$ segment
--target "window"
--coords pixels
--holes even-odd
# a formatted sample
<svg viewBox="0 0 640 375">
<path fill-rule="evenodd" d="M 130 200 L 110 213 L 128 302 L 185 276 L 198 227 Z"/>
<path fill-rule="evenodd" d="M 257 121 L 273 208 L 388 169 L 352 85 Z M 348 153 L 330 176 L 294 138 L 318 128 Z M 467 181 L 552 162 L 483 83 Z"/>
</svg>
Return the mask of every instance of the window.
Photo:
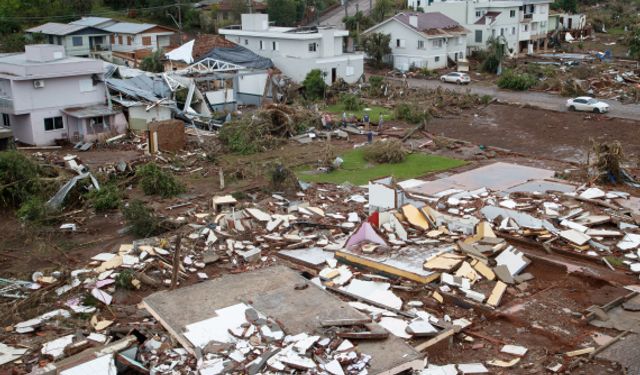
<svg viewBox="0 0 640 375">
<path fill-rule="evenodd" d="M 500 35 L 503 36 L 505 35 L 505 31 L 504 28 L 501 28 L 500 31 Z"/>
<path fill-rule="evenodd" d="M 523 31 L 527 32 L 528 30 L 528 26 L 529 25 L 525 24 L 523 26 Z"/>
<path fill-rule="evenodd" d="M 476 11 L 476 18 L 480 18 L 481 16 L 481 12 L 480 11 Z"/>
<path fill-rule="evenodd" d="M 439 62 L 440 61 L 440 57 L 438 56 L 437 55 L 434 59 L 435 62 Z"/>
<path fill-rule="evenodd" d="M 515 18 L 516 16 L 516 11 L 514 10 L 510 10 L 510 16 L 511 18 Z"/>
<path fill-rule="evenodd" d="M 110 40 L 111 44 L 115 44 L 115 37 L 114 35 L 110 35 Z"/>
<path fill-rule="evenodd" d="M 76 36 L 72 37 L 72 45 L 75 47 L 82 46 L 83 44 L 83 38 L 80 36 Z"/>
<path fill-rule="evenodd" d="M 311 52 L 316 52 L 317 48 L 317 44 L 315 43 L 310 43 L 308 46 L 308 51 Z"/>
<path fill-rule="evenodd" d="M 122 35 L 118 35 L 118 44 L 123 45 L 123 39 Z"/>
<path fill-rule="evenodd" d="M 260 50 L 264 50 L 265 49 L 264 47 L 264 43 L 261 39 L 259 43 Z"/>
<path fill-rule="evenodd" d="M 396 48 L 404 48 L 405 46 L 405 40 L 403 39 L 396 39 Z"/>
<path fill-rule="evenodd" d="M 274 41 L 272 43 L 272 50 L 274 51 L 278 51 L 279 49 L 279 47 L 278 42 Z"/>
<path fill-rule="evenodd" d="M 47 118 L 44 119 L 45 131 L 50 131 L 54 130 L 63 129 L 64 127 L 63 122 L 63 118 L 60 116 L 57 117 Z"/>
<path fill-rule="evenodd" d="M 132 42 L 133 38 L 131 36 L 127 36 L 127 45 L 132 45 Z"/>
<path fill-rule="evenodd" d="M 249 44 L 249 40 L 248 39 L 244 39 L 244 45 L 248 45 Z"/>
<path fill-rule="evenodd" d="M 151 38 L 150 36 L 146 36 L 142 37 L 142 44 L 145 46 L 150 46 L 152 45 Z"/>
<path fill-rule="evenodd" d="M 432 46 L 435 48 L 441 48 L 443 45 L 443 40 L 441 39 L 434 39 L 436 40 L 432 40 Z"/>
<path fill-rule="evenodd" d="M 104 37 L 102 36 L 96 36 L 98 37 L 94 37 L 94 40 L 96 44 L 103 44 L 104 42 Z"/>
<path fill-rule="evenodd" d="M 516 27 L 512 27 L 511 34 L 514 35 L 516 34 Z"/>
<path fill-rule="evenodd" d="M 475 30 L 475 43 L 482 43 L 483 39 L 482 30 Z"/>
<path fill-rule="evenodd" d="M 425 48 L 424 43 L 424 41 L 422 40 L 420 40 L 417 42 L 418 44 L 417 48 L 419 49 L 423 49 Z"/>
<path fill-rule="evenodd" d="M 10 122 L 10 118 L 9 114 L 2 113 L 2 115 L 0 121 L 0 125 L 2 125 L 6 127 L 10 127 L 11 126 Z"/>
<path fill-rule="evenodd" d="M 492 37 L 494 37 L 495 39 L 496 34 L 496 30 L 494 29 L 492 29 Z"/>
<path fill-rule="evenodd" d="M 100 117 L 91 117 L 88 123 L 92 131 L 96 133 L 102 133 L 108 130 L 108 124 L 105 123 L 105 121 L 104 117 L 100 116 Z"/>
</svg>

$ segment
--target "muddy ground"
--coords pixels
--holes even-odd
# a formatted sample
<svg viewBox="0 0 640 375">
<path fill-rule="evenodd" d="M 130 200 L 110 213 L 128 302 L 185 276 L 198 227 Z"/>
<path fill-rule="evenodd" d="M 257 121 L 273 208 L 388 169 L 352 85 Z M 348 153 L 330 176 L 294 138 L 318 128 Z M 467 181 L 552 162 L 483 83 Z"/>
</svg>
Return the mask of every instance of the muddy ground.
<svg viewBox="0 0 640 375">
<path fill-rule="evenodd" d="M 491 105 L 485 108 L 466 112 L 460 116 L 434 119 L 428 124 L 428 131 L 435 134 L 464 140 L 481 145 L 498 147 L 535 157 L 582 163 L 586 162 L 592 139 L 598 142 L 620 141 L 629 160 L 640 162 L 640 122 L 586 113 L 566 113 L 527 108 L 519 108 L 507 105 Z"/>
</svg>

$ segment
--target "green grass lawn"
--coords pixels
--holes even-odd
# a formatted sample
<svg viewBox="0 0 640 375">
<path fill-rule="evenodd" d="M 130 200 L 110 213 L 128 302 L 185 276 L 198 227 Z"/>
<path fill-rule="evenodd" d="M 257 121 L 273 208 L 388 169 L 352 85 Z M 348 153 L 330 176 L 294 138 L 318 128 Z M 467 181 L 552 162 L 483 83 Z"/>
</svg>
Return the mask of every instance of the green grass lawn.
<svg viewBox="0 0 640 375">
<path fill-rule="evenodd" d="M 350 118 L 350 114 L 355 114 L 358 118 L 362 118 L 364 115 L 364 108 L 371 108 L 370 115 L 370 121 L 373 123 L 377 123 L 379 119 L 380 113 L 384 114 L 384 121 L 390 120 L 394 118 L 394 114 L 392 110 L 382 107 L 378 106 L 364 107 L 358 111 L 351 111 L 345 110 L 343 104 L 335 104 L 327 107 L 326 110 L 327 112 L 337 114 L 341 116 L 344 111 Z"/>
<path fill-rule="evenodd" d="M 345 161 L 340 169 L 324 174 L 312 174 L 304 173 L 313 169 L 309 167 L 303 167 L 296 171 L 298 178 L 306 182 L 330 183 L 341 184 L 345 182 L 349 182 L 356 185 L 362 185 L 367 183 L 371 180 L 387 176 L 392 176 L 399 180 L 409 179 L 421 176 L 431 172 L 446 170 L 464 165 L 466 161 L 419 153 L 409 154 L 403 163 L 391 164 L 371 164 L 364 159 L 362 147 L 346 153 L 340 157 Z"/>
</svg>

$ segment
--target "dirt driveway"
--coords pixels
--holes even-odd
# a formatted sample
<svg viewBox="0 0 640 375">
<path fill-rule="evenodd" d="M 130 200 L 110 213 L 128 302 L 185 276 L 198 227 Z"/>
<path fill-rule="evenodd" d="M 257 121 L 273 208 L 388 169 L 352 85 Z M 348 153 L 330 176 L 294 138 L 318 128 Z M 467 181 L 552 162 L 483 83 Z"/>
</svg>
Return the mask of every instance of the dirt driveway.
<svg viewBox="0 0 640 375">
<path fill-rule="evenodd" d="M 584 162 L 591 145 L 590 138 L 599 141 L 620 141 L 629 160 L 640 160 L 640 122 L 597 115 L 577 113 L 563 113 L 504 105 L 491 105 L 486 108 L 467 112 L 454 118 L 434 119 L 428 125 L 429 132 L 439 135 L 465 140 L 479 145 L 494 146 L 533 156 L 573 162 Z"/>
</svg>

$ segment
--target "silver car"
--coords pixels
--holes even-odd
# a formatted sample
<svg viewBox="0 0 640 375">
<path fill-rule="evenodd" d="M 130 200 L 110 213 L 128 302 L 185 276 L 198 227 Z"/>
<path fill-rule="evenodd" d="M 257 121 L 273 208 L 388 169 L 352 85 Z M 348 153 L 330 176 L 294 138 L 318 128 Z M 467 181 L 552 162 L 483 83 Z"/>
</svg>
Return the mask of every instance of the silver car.
<svg viewBox="0 0 640 375">
<path fill-rule="evenodd" d="M 606 113 L 610 111 L 610 106 L 606 103 L 590 97 L 575 97 L 577 98 L 568 99 L 566 103 L 566 107 L 571 111 L 583 111 L 597 113 Z"/>
<path fill-rule="evenodd" d="M 467 84 L 471 82 L 470 76 L 468 74 L 460 72 L 451 72 L 440 77 L 441 81 L 446 83 Z"/>
</svg>

